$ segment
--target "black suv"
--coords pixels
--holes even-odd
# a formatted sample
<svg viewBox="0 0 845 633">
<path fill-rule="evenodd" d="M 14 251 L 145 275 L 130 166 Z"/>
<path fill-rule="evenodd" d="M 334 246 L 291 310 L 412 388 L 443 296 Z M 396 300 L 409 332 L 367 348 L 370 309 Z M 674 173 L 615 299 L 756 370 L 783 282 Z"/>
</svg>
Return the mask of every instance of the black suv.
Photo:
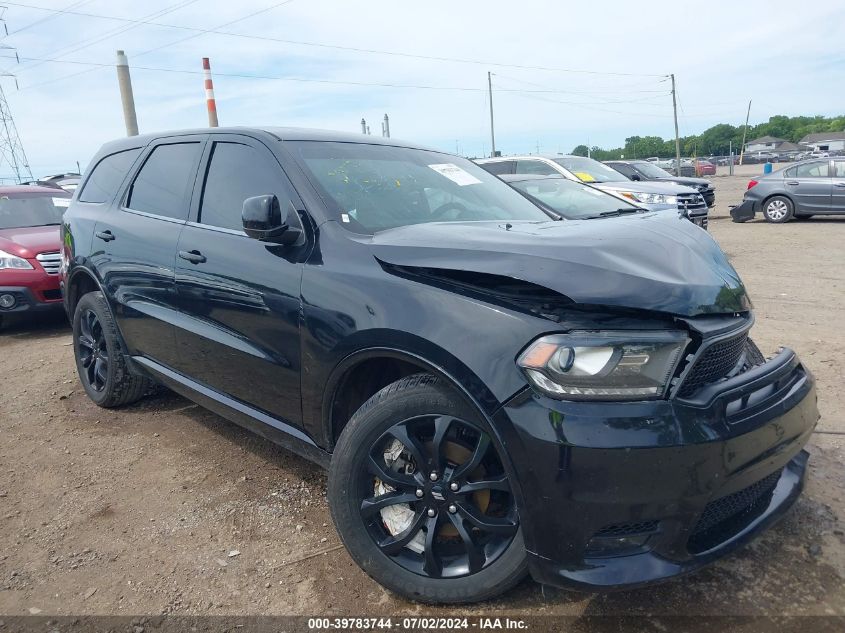
<svg viewBox="0 0 845 633">
<path fill-rule="evenodd" d="M 387 139 L 313 131 L 268 128 L 202 130 L 122 139 L 102 147 L 64 217 L 62 271 L 66 309 L 72 320 L 76 365 L 86 393 L 101 407 L 125 405 L 141 398 L 156 381 L 330 469 L 328 499 L 337 530 L 355 561 L 380 584 L 413 599 L 456 603 L 489 598 L 515 585 L 527 573 L 545 583 L 592 589 L 644 583 L 693 570 L 742 544 L 783 515 L 802 490 L 808 455 L 803 448 L 818 418 L 813 377 L 788 348 L 766 361 L 748 337 L 754 319 L 743 284 L 711 236 L 683 219 L 641 213 L 584 222 L 551 217 L 496 177 L 462 158 Z"/>
</svg>

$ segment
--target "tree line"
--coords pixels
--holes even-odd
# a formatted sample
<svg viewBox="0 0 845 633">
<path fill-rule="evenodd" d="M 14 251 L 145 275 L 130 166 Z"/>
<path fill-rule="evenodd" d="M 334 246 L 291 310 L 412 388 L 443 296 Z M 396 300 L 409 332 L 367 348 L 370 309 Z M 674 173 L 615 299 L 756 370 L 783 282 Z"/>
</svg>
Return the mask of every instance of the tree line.
<svg viewBox="0 0 845 633">
<path fill-rule="evenodd" d="M 770 118 L 767 122 L 747 127 L 746 142 L 764 136 L 772 136 L 796 143 L 807 134 L 827 132 L 845 132 L 845 115 L 833 117 L 813 116 L 804 116 L 792 117 L 778 115 Z M 718 124 L 697 135 L 684 136 L 680 138 L 681 155 L 686 156 L 727 156 L 731 147 L 738 155 L 743 136 L 745 125 Z M 658 136 L 633 136 L 625 139 L 625 146 L 608 150 L 595 146 L 589 149 L 589 155 L 598 160 L 646 158 L 655 156 L 666 158 L 675 156 L 675 138 L 665 140 Z M 572 154 L 582 156 L 588 156 L 588 149 L 586 145 L 578 145 L 573 149 Z"/>
</svg>

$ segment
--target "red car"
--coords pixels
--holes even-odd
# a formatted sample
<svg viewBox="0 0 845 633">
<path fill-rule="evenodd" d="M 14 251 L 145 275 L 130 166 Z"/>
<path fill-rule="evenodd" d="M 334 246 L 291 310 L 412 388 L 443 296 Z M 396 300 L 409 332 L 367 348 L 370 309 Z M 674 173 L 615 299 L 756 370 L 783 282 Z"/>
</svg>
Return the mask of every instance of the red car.
<svg viewBox="0 0 845 633">
<path fill-rule="evenodd" d="M 716 165 L 709 161 L 701 159 L 694 160 L 694 164 L 696 176 L 711 176 L 716 174 Z"/>
<path fill-rule="evenodd" d="M 71 194 L 56 187 L 20 186 L 0 186 L 0 325 L 10 316 L 36 311 L 44 311 L 62 308 L 62 297 L 59 283 L 60 255 L 60 228 L 63 213 L 70 203 Z"/>
</svg>

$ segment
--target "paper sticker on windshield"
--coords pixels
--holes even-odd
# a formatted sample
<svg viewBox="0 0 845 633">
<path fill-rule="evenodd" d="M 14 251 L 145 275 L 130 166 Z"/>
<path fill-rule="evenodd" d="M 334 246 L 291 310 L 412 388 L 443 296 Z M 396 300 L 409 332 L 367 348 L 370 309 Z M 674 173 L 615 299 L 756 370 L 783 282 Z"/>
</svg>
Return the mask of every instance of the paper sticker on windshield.
<svg viewBox="0 0 845 633">
<path fill-rule="evenodd" d="M 584 172 L 574 172 L 574 175 L 582 181 L 585 182 L 591 182 L 596 181 L 594 177 L 588 173 Z"/>
<path fill-rule="evenodd" d="M 69 207 L 70 202 L 70 198 L 59 198 L 53 197 L 52 199 L 54 206 L 59 207 Z"/>
<path fill-rule="evenodd" d="M 428 167 L 446 177 L 460 186 L 463 186 L 482 183 L 481 181 L 472 175 L 456 165 L 448 163 L 446 164 L 436 164 L 428 165 Z"/>
</svg>

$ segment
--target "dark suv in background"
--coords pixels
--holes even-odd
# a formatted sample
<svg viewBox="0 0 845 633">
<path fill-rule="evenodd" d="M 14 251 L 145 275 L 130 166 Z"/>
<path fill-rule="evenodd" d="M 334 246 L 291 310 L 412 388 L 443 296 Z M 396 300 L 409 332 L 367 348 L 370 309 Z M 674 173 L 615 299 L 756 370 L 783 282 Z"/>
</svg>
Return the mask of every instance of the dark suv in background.
<svg viewBox="0 0 845 633">
<path fill-rule="evenodd" d="M 715 189 L 712 183 L 704 178 L 685 176 L 675 176 L 651 162 L 643 160 L 611 160 L 604 163 L 633 181 L 652 181 L 672 183 L 689 187 L 697 190 L 703 197 L 708 208 L 712 208 L 715 203 Z"/>
<path fill-rule="evenodd" d="M 141 399 L 154 380 L 330 469 L 328 499 L 336 528 L 354 560 L 379 583 L 412 599 L 454 603 L 491 598 L 516 584 L 528 571 L 542 583 L 597 589 L 639 584 L 691 571 L 746 542 L 784 514 L 802 490 L 808 455 L 803 449 L 817 420 L 814 379 L 788 348 L 766 360 L 748 336 L 754 320 L 743 284 L 712 237 L 683 218 L 641 212 L 596 220 L 560 220 L 469 160 L 389 139 L 304 130 L 270 128 L 201 130 L 122 139 L 101 148 L 64 218 L 62 269 L 65 305 L 73 323 L 73 348 L 80 381 L 91 400 L 107 408 Z"/>
</svg>

